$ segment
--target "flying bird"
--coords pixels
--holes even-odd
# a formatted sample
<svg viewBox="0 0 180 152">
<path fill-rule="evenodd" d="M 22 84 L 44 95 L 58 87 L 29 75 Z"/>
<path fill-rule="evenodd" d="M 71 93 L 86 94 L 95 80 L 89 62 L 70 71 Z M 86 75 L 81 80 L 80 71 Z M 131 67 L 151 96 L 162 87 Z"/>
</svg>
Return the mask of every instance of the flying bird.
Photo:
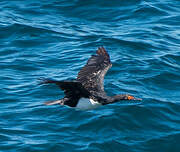
<svg viewBox="0 0 180 152">
<path fill-rule="evenodd" d="M 143 100 L 139 98 L 135 98 L 134 96 L 127 94 L 121 94 L 113 96 L 108 96 L 104 90 L 104 77 L 108 70 L 112 67 L 112 63 L 111 63 L 109 54 L 107 52 L 104 47 L 99 47 L 97 51 L 96 50 L 96 54 L 91 56 L 84 67 L 80 70 L 76 79 L 72 80 L 59 81 L 51 79 L 42 79 L 41 84 L 56 84 L 59 88 L 63 90 L 65 95 L 64 98 L 57 100 L 53 101 L 49 101 L 44 104 L 49 105 L 53 105 L 55 104 L 66 105 L 70 107 L 75 107 L 79 109 L 83 109 L 86 110 L 95 108 L 100 106 L 103 105 L 111 104 L 122 100 Z"/>
</svg>

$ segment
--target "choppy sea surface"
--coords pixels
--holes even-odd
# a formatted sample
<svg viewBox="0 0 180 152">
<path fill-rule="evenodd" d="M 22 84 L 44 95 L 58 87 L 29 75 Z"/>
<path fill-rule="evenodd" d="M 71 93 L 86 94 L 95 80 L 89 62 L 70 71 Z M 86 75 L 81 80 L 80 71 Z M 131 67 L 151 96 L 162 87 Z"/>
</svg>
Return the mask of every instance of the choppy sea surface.
<svg viewBox="0 0 180 152">
<path fill-rule="evenodd" d="M 0 110 L 0 151 L 7 152 L 41 152 L 80 151 L 109 152 L 180 152 L 180 0 L 115 0 L 109 1 L 103 0 L 99 1 L 95 0 L 39 0 L 23 1 L 13 0 L 9 1 L 1 0 L 0 5 Z M 59 99 L 63 97 L 63 92 L 56 85 L 38 85 L 38 78 L 43 77 L 61 80 L 75 78 L 78 72 L 99 46 L 104 46 L 110 55 L 113 66 L 108 72 L 105 78 L 105 89 L 108 95 L 112 95 L 120 93 L 128 93 L 144 99 L 140 102 L 119 102 L 114 104 L 103 106 L 94 110 L 86 111 L 81 111 L 66 107 L 57 105 L 53 106 L 43 106 L 44 101 Z"/>
</svg>

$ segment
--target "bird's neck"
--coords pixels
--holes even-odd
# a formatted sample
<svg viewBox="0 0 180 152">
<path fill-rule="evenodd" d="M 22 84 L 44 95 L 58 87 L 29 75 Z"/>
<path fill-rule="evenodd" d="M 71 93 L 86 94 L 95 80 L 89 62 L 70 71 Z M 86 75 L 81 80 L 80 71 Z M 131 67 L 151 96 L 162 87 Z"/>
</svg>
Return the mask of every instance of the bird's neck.
<svg viewBox="0 0 180 152">
<path fill-rule="evenodd" d="M 127 99 L 127 95 L 126 94 L 122 94 L 120 95 L 116 95 L 112 97 L 112 102 L 117 102 L 121 100 L 126 100 Z"/>
</svg>

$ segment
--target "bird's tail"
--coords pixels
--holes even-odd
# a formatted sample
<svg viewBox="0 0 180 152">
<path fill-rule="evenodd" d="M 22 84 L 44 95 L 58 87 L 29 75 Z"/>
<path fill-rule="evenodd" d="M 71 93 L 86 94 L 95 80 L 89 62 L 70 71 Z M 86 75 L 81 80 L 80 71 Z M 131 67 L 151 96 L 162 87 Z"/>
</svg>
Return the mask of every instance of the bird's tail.
<svg viewBox="0 0 180 152">
<path fill-rule="evenodd" d="M 63 104 L 62 100 L 56 100 L 54 101 L 48 101 L 43 104 L 48 105 L 53 105 L 58 104 L 63 105 Z"/>
</svg>

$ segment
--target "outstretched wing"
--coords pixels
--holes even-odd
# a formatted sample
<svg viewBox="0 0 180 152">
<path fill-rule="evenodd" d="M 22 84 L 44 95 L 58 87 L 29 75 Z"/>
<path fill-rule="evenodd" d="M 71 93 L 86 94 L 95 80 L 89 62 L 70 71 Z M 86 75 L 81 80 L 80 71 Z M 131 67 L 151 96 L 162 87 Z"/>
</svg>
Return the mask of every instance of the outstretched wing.
<svg viewBox="0 0 180 152">
<path fill-rule="evenodd" d="M 96 50 L 96 55 L 92 55 L 85 66 L 82 68 L 78 74 L 77 80 L 82 84 L 84 88 L 85 88 L 90 92 L 104 92 L 104 77 L 107 72 L 111 67 L 112 66 L 109 55 L 105 49 L 104 47 L 99 47 L 97 51 Z"/>
<path fill-rule="evenodd" d="M 41 84 L 46 84 L 53 83 L 57 85 L 58 87 L 59 85 L 59 88 L 63 90 L 65 95 L 67 96 L 65 97 L 88 97 L 89 93 L 86 89 L 84 89 L 81 83 L 76 81 L 77 80 L 66 81 L 68 80 L 64 81 L 60 81 L 49 79 L 41 79 Z"/>
</svg>

